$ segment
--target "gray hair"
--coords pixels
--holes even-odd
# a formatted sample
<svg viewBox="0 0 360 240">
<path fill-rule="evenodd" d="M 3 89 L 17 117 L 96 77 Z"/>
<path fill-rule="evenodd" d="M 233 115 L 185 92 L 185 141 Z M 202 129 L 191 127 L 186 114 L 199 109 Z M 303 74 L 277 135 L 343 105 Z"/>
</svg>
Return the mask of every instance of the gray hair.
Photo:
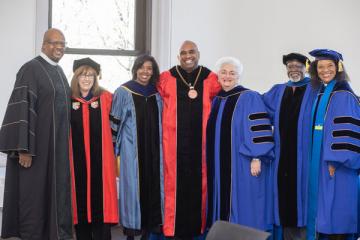
<svg viewBox="0 0 360 240">
<path fill-rule="evenodd" d="M 238 79 L 239 81 L 241 77 L 243 72 L 243 66 L 239 59 L 238 59 L 234 57 L 223 57 L 219 59 L 218 59 L 215 65 L 215 70 L 217 74 L 218 74 L 223 65 L 229 64 L 234 66 L 238 75 Z"/>
</svg>

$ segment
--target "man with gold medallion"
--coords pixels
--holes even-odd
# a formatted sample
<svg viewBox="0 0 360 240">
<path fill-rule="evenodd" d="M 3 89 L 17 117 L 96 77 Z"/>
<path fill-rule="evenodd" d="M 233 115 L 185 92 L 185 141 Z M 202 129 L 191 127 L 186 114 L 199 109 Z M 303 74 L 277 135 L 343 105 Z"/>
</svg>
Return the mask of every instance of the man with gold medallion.
<svg viewBox="0 0 360 240">
<path fill-rule="evenodd" d="M 169 70 L 162 73 L 158 85 L 158 90 L 163 99 L 163 138 L 164 160 L 164 193 L 165 197 L 164 216 L 164 224 L 163 229 L 165 236 L 183 239 L 191 238 L 199 235 L 203 233 L 205 226 L 206 196 L 207 186 L 205 148 L 206 144 L 206 126 L 211 107 L 211 100 L 218 93 L 221 88 L 217 80 L 217 75 L 205 67 L 198 65 L 200 54 L 196 44 L 191 41 L 184 41 L 180 48 L 178 58 L 180 65 L 174 66 Z"/>
</svg>

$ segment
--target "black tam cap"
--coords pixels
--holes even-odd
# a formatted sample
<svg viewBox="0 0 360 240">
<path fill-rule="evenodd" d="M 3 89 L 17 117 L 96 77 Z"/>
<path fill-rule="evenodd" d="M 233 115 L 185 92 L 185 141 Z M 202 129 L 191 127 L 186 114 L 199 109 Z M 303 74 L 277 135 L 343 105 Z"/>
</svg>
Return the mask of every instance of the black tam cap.
<svg viewBox="0 0 360 240">
<path fill-rule="evenodd" d="M 92 67 L 97 73 L 99 76 L 100 72 L 100 64 L 99 64 L 90 58 L 88 56 L 87 58 L 77 59 L 79 60 L 74 60 L 73 67 L 73 72 L 74 72 L 80 67 L 84 65 Z"/>
<path fill-rule="evenodd" d="M 300 62 L 305 65 L 306 65 L 307 60 L 308 61 L 310 62 L 308 58 L 305 56 L 301 54 L 297 53 L 289 53 L 291 54 L 283 55 L 283 64 L 286 65 L 287 65 L 287 62 L 291 61 L 296 60 Z"/>
</svg>

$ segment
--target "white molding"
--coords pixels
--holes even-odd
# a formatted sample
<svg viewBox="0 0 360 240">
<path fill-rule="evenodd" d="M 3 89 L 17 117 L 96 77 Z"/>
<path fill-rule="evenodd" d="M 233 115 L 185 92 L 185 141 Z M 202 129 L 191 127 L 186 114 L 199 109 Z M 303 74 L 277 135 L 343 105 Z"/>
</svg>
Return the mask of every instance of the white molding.
<svg viewBox="0 0 360 240">
<path fill-rule="evenodd" d="M 172 25 L 172 0 L 152 0 L 152 37 L 151 54 L 154 56 L 158 63 L 161 71 L 168 69 L 171 65 L 171 51 L 172 33 L 171 29 Z"/>
</svg>

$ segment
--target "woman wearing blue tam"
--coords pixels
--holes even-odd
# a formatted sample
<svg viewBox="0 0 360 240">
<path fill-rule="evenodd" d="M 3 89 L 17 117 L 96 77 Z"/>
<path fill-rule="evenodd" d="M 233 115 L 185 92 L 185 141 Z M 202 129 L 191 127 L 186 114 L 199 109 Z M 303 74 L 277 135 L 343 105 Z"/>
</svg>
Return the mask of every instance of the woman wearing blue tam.
<svg viewBox="0 0 360 240">
<path fill-rule="evenodd" d="M 360 104 L 359 99 L 350 88 L 347 75 L 343 67 L 341 54 L 335 51 L 326 49 L 317 49 L 308 53 L 315 58 L 310 67 L 310 73 L 313 85 L 319 89 L 318 97 L 313 106 L 312 115 L 313 122 L 312 127 L 311 158 L 309 172 L 307 226 L 307 239 L 351 239 L 358 231 L 358 175 L 360 167 Z"/>
</svg>

